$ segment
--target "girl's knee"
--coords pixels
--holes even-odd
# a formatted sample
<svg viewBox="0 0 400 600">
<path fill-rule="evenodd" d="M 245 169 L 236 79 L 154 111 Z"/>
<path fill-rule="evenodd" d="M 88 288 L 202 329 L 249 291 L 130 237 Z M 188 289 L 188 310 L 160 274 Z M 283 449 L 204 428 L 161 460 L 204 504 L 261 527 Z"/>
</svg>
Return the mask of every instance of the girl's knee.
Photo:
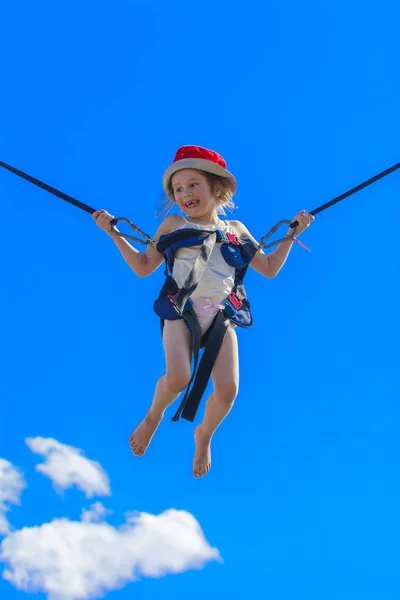
<svg viewBox="0 0 400 600">
<path fill-rule="evenodd" d="M 239 386 L 237 381 L 231 380 L 233 381 L 227 381 L 219 384 L 215 386 L 214 392 L 217 397 L 219 402 L 229 405 L 233 404 L 238 394 Z"/>
<path fill-rule="evenodd" d="M 180 393 L 186 388 L 189 383 L 191 376 L 190 371 L 182 370 L 183 371 L 166 372 L 165 377 L 165 381 L 168 388 L 172 393 Z"/>
</svg>

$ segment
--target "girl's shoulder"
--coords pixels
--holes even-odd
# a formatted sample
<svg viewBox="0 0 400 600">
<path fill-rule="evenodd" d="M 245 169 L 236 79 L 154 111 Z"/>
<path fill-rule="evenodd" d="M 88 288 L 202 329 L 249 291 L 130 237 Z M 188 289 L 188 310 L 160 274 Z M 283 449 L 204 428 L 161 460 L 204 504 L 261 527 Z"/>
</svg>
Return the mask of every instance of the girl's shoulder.
<svg viewBox="0 0 400 600">
<path fill-rule="evenodd" d="M 233 220 L 229 222 L 232 228 L 238 237 L 243 240 L 249 240 L 256 248 L 261 249 L 259 244 L 244 224 L 239 221 Z"/>
<path fill-rule="evenodd" d="M 225 222 L 231 226 L 231 227 L 239 237 L 248 237 L 249 233 L 247 229 L 242 222 L 241 222 L 237 220 L 230 220 Z"/>
<path fill-rule="evenodd" d="M 181 228 L 187 222 L 184 218 L 178 215 L 168 215 L 163 221 L 160 228 L 162 230 L 162 234 L 166 234 L 171 233 Z"/>
</svg>

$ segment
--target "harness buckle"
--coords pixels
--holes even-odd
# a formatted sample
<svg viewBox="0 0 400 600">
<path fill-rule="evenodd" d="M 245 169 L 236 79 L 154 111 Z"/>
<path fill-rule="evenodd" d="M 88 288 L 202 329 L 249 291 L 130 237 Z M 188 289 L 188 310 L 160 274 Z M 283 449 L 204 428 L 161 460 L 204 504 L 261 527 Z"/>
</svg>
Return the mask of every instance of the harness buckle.
<svg viewBox="0 0 400 600">
<path fill-rule="evenodd" d="M 223 300 L 221 304 L 224 308 L 224 309 L 229 316 L 234 316 L 240 308 L 242 306 L 243 302 L 239 300 L 234 292 L 231 292 L 227 298 Z"/>
<path fill-rule="evenodd" d="M 237 310 L 242 306 L 243 302 L 239 300 L 234 292 L 231 292 L 231 293 L 227 298 L 235 308 Z"/>
<path fill-rule="evenodd" d="M 220 230 L 216 230 L 216 235 L 217 233 L 216 239 L 217 243 L 230 243 L 236 246 L 240 246 L 240 243 L 236 234 L 228 232 L 224 233 L 224 232 Z"/>
<path fill-rule="evenodd" d="M 228 238 L 229 242 L 236 246 L 239 246 L 240 244 L 240 242 L 238 240 L 237 235 L 233 233 L 227 232 L 227 234 L 226 234 Z"/>
</svg>

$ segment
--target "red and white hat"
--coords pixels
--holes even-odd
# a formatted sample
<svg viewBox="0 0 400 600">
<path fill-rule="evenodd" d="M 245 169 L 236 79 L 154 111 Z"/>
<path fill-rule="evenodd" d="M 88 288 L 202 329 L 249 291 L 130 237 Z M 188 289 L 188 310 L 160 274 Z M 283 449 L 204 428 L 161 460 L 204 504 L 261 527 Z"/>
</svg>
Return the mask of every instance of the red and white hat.
<svg viewBox="0 0 400 600">
<path fill-rule="evenodd" d="M 231 182 L 233 192 L 236 192 L 236 179 L 230 172 L 226 170 L 226 162 L 223 157 L 214 151 L 198 146 L 187 145 L 179 148 L 176 153 L 173 163 L 168 167 L 164 173 L 162 183 L 166 195 L 170 197 L 168 188 L 172 175 L 178 171 L 184 169 L 197 169 L 223 177 L 227 179 Z"/>
</svg>

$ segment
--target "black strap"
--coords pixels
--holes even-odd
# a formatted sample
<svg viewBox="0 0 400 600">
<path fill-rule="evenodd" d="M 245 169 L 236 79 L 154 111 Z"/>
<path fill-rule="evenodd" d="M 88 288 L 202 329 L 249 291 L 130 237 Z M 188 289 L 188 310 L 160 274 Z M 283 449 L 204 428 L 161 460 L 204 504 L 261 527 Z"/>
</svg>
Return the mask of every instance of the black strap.
<svg viewBox="0 0 400 600">
<path fill-rule="evenodd" d="M 93 213 L 97 210 L 86 204 L 85 204 L 69 195 L 19 170 L 12 166 L 0 161 L 0 166 L 6 169 L 20 177 L 71 204 L 93 215 Z M 129 220 L 123 217 L 112 218 L 110 225 L 113 229 L 114 233 L 119 236 L 136 242 L 145 245 L 149 244 L 154 247 L 156 246 L 155 241 L 151 239 L 149 235 L 142 230 Z M 143 240 L 129 234 L 118 231 L 115 227 L 121 221 L 126 223 L 146 239 Z"/>
<path fill-rule="evenodd" d="M 0 166 L 3 167 L 11 172 L 41 188 L 64 200 L 89 213 L 92 214 L 97 210 L 68 195 L 45 183 L 19 170 L 12 166 L 0 161 Z"/>
<path fill-rule="evenodd" d="M 199 365 L 194 383 L 191 391 L 185 402 L 182 402 L 178 412 L 181 414 L 182 418 L 188 421 L 193 422 L 201 400 L 206 388 L 215 363 L 224 339 L 230 320 L 222 310 L 217 315 L 214 321 L 206 344 L 204 348 L 204 352 Z"/>
<path fill-rule="evenodd" d="M 400 167 L 400 163 L 398 163 L 371 178 L 340 195 L 328 202 L 309 212 L 310 215 L 315 215 L 323 211 L 337 203 L 345 199 L 381 179 L 392 173 Z M 297 221 L 290 223 L 290 228 L 294 228 L 298 225 Z"/>
</svg>

